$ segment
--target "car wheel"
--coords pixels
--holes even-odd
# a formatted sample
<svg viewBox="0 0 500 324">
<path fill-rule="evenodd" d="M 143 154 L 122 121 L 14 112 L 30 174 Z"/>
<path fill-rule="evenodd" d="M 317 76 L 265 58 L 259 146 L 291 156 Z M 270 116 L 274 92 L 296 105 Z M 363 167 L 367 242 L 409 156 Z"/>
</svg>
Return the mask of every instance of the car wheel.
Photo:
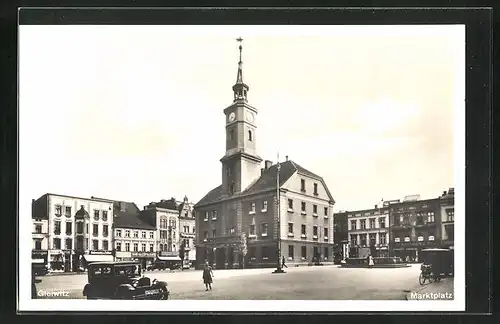
<svg viewBox="0 0 500 324">
<path fill-rule="evenodd" d="M 419 281 L 420 285 L 423 285 L 425 283 L 426 277 L 422 272 L 419 276 Z"/>
</svg>

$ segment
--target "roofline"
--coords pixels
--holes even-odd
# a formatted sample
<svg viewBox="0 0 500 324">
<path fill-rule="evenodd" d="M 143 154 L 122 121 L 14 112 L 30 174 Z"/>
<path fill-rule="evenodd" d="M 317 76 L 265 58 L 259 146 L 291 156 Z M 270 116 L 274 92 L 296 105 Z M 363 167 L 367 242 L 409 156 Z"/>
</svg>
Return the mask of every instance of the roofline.
<svg viewBox="0 0 500 324">
<path fill-rule="evenodd" d="M 241 198 L 244 198 L 262 194 L 270 192 L 275 192 L 277 188 L 270 188 L 272 189 L 268 189 L 260 191 L 249 193 L 247 194 L 234 196 L 216 201 L 207 203 L 207 204 L 197 205 L 193 208 L 205 207 L 217 204 L 223 201 L 226 201 L 237 200 Z M 280 187 L 280 192 L 286 193 L 288 190 L 284 188 Z"/>
<path fill-rule="evenodd" d="M 165 208 L 154 206 L 147 205 L 143 207 L 147 207 L 149 208 L 145 208 L 140 212 L 148 210 L 153 210 L 168 211 L 173 211 L 177 213 L 180 211 L 176 208 L 177 209 L 173 209 Z"/>
<path fill-rule="evenodd" d="M 86 200 L 104 202 L 114 202 L 112 201 L 100 198 L 86 198 L 75 196 L 66 195 L 62 194 L 46 193 L 34 201 L 37 201 L 45 196 L 47 197 L 50 196 L 54 196 L 70 198 L 75 199 Z"/>
<path fill-rule="evenodd" d="M 414 203 L 419 203 L 432 201 L 437 202 L 441 198 L 428 198 L 430 199 L 425 199 L 414 201 L 400 202 L 396 202 L 392 203 L 387 206 L 383 206 L 379 208 L 374 208 L 355 210 L 350 210 L 342 212 L 334 213 L 335 216 L 335 214 L 339 214 L 348 213 L 346 214 L 353 213 L 364 212 L 381 210 L 385 209 L 389 209 L 390 207 L 394 207 L 394 205 L 402 205 Z"/>
<path fill-rule="evenodd" d="M 124 225 L 126 226 L 121 225 L 117 225 L 113 224 L 113 228 L 116 229 L 121 229 L 121 228 L 125 229 L 129 229 L 146 230 L 156 230 L 156 227 L 152 226 L 147 228 L 143 228 L 132 226 Z"/>
</svg>

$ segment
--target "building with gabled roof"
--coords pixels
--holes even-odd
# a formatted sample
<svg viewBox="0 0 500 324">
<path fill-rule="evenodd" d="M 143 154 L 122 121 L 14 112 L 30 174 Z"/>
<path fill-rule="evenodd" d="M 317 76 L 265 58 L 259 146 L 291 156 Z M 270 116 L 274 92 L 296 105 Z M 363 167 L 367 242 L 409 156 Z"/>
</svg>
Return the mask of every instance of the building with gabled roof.
<svg viewBox="0 0 500 324">
<path fill-rule="evenodd" d="M 285 161 L 274 164 L 268 160 L 264 161 L 264 167 L 260 168 L 263 160 L 257 153 L 257 108 L 248 104 L 248 95 L 249 87 L 243 81 L 242 45 L 239 45 L 240 59 L 238 65 L 236 84 L 232 87 L 234 95 L 233 103 L 223 110 L 226 117 L 226 154 L 220 159 L 222 166 L 222 179 L 221 184 L 208 192 L 194 207 L 196 219 L 196 251 L 198 265 L 206 261 L 218 268 L 255 267 L 277 266 L 282 254 L 289 263 L 307 263 L 314 259 L 329 262 L 333 261 L 333 206 L 335 202 L 323 178 L 301 166 L 287 157 Z M 246 234 L 247 250 L 242 245 L 242 234 Z M 243 256 L 244 249 L 248 253 Z"/>
</svg>

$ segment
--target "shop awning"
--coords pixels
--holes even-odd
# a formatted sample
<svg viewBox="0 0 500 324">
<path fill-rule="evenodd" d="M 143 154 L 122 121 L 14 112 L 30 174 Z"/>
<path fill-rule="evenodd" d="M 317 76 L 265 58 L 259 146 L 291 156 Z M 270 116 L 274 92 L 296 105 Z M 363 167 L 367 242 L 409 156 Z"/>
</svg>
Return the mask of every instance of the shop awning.
<svg viewBox="0 0 500 324">
<path fill-rule="evenodd" d="M 99 255 L 95 254 L 97 255 L 84 255 L 85 260 L 89 263 L 94 262 L 112 262 L 113 260 L 113 256 L 111 255 Z"/>
<path fill-rule="evenodd" d="M 157 256 L 158 260 L 165 261 L 181 261 L 180 257 L 176 256 Z"/>
</svg>

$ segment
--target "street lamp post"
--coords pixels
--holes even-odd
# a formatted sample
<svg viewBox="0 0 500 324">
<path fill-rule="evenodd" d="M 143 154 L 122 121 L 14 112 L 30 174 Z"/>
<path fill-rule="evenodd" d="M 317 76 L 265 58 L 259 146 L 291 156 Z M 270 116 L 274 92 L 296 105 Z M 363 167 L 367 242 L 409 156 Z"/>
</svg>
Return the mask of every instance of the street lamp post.
<svg viewBox="0 0 500 324">
<path fill-rule="evenodd" d="M 281 235 L 280 208 L 280 188 L 279 175 L 280 171 L 279 154 L 278 155 L 277 168 L 276 187 L 277 193 L 276 191 L 277 205 L 277 222 L 276 220 L 277 226 L 277 268 L 272 272 L 275 273 L 284 273 L 286 272 L 282 269 L 281 258 Z"/>
</svg>

